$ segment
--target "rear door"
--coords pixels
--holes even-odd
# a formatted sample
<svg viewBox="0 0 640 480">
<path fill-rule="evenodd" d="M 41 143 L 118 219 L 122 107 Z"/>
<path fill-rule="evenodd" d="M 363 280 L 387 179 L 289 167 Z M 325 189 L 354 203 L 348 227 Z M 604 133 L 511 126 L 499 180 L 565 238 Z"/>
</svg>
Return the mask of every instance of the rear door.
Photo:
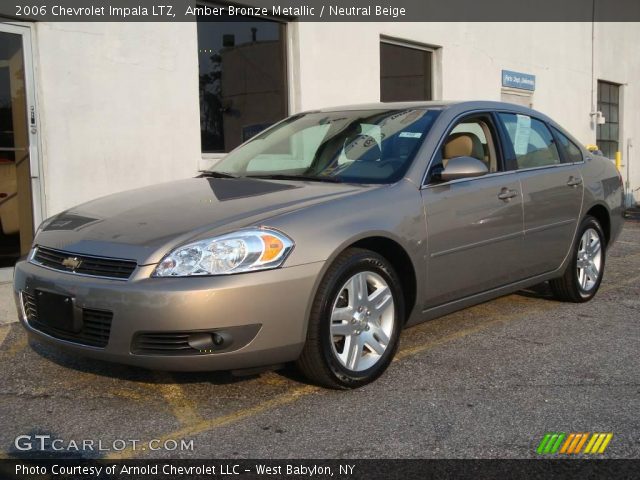
<svg viewBox="0 0 640 480">
<path fill-rule="evenodd" d="M 526 268 L 530 276 L 551 271 L 560 266 L 570 248 L 582 206 L 583 190 L 582 178 L 578 165 L 582 159 L 571 158 L 545 122 L 530 116 L 512 113 L 500 113 L 499 117 L 508 139 L 508 154 L 510 163 L 515 170 L 522 189 L 524 216 L 524 250 L 521 259 L 523 268 Z"/>
<path fill-rule="evenodd" d="M 522 200 L 520 185 L 515 172 L 505 172 L 495 124 L 491 115 L 481 114 L 463 119 L 447 133 L 433 161 L 421 192 L 426 214 L 428 241 L 426 296 L 426 308 L 443 304 L 506 284 L 518 279 L 520 274 L 517 261 L 522 252 L 523 234 Z M 485 162 L 489 170 L 488 174 L 478 177 L 441 182 L 437 178 L 437 172 L 442 169 L 451 156 L 471 156 Z M 466 151 L 461 136 L 469 146 Z"/>
</svg>

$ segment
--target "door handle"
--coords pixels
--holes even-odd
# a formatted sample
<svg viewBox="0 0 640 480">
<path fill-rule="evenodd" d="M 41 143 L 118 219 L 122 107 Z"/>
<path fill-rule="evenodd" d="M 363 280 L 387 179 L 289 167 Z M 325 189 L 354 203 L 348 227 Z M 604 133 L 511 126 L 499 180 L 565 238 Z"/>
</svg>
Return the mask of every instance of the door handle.
<svg viewBox="0 0 640 480">
<path fill-rule="evenodd" d="M 505 188 L 504 187 L 498 195 L 498 198 L 502 200 L 508 200 L 518 195 L 518 191 L 516 190 L 512 190 Z"/>
<path fill-rule="evenodd" d="M 567 184 L 567 186 L 573 187 L 578 186 L 582 184 L 582 179 L 578 177 L 575 177 L 571 176 L 568 181 Z"/>
</svg>

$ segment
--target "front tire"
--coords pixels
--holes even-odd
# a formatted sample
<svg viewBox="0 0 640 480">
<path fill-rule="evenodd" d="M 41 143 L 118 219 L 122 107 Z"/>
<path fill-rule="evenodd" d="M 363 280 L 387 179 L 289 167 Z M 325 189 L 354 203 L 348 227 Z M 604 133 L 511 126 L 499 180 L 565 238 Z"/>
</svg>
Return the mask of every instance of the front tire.
<svg viewBox="0 0 640 480">
<path fill-rule="evenodd" d="M 550 285 L 555 297 L 560 300 L 581 303 L 591 300 L 598 290 L 603 276 L 606 253 L 606 238 L 600 224 L 597 219 L 591 216 L 586 216 L 581 224 L 571 253 L 572 259 L 563 276 L 550 281 Z"/>
<path fill-rule="evenodd" d="M 297 364 L 302 373 L 313 382 L 325 387 L 340 389 L 357 388 L 373 381 L 385 371 L 395 354 L 404 318 L 404 301 L 398 276 L 389 262 L 379 254 L 365 249 L 351 248 L 340 254 L 328 270 L 320 284 L 312 307 L 305 346 Z"/>
</svg>

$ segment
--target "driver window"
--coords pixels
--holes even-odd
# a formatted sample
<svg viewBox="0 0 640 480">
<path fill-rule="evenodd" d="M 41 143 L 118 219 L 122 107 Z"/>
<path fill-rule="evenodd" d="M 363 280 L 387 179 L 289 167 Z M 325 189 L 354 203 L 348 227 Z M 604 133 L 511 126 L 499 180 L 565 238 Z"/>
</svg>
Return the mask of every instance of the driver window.
<svg viewBox="0 0 640 480">
<path fill-rule="evenodd" d="M 459 123 L 451 130 L 434 160 L 434 164 L 432 168 L 432 173 L 436 173 L 443 170 L 451 158 L 466 156 L 473 157 L 485 163 L 489 172 L 492 173 L 498 171 L 498 165 L 495 144 L 488 122 L 482 118 L 465 119 Z"/>
</svg>

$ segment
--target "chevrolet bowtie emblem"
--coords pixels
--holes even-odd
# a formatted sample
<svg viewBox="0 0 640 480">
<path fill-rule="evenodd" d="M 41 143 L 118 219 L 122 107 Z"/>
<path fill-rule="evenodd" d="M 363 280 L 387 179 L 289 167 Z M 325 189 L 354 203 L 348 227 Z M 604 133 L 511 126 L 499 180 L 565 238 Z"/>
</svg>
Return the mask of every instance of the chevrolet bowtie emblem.
<svg viewBox="0 0 640 480">
<path fill-rule="evenodd" d="M 75 270 L 80 267 L 81 263 L 82 265 L 82 260 L 77 258 L 78 257 L 68 257 L 62 261 L 62 266 L 66 267 L 71 270 Z"/>
</svg>

